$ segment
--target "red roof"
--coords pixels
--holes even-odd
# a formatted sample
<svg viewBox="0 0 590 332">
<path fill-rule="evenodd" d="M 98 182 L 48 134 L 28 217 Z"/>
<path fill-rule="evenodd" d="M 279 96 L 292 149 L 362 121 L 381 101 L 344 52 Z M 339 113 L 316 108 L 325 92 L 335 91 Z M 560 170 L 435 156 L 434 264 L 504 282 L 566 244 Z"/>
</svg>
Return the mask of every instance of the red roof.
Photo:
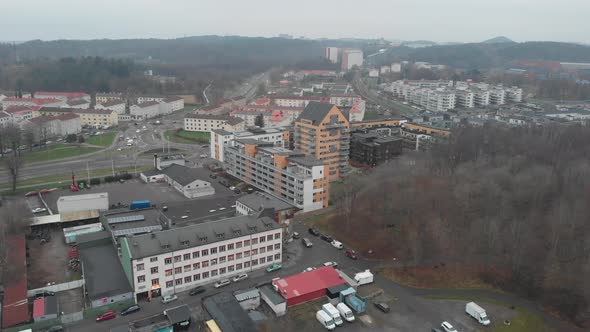
<svg viewBox="0 0 590 332">
<path fill-rule="evenodd" d="M 61 101 L 56 99 L 50 98 L 18 98 L 10 97 L 12 98 L 7 98 L 3 99 L 3 102 L 28 102 L 33 103 L 38 105 L 42 105 L 46 104 L 57 103 Z"/>
<path fill-rule="evenodd" d="M 346 281 L 342 279 L 336 270 L 332 267 L 328 266 L 329 267 L 322 267 L 311 271 L 298 274 L 277 280 L 273 281 L 273 284 L 278 288 L 279 292 L 284 298 L 288 300 L 295 297 L 315 292 L 345 283 Z"/>
<path fill-rule="evenodd" d="M 264 98 L 256 99 L 258 100 L 254 101 L 254 104 L 259 105 L 268 105 L 270 103 L 270 99 L 265 97 Z"/>
<path fill-rule="evenodd" d="M 77 98 L 86 97 L 90 96 L 86 93 L 82 92 L 37 92 L 34 94 L 38 96 L 42 95 L 59 96 L 61 96 L 69 98 Z"/>
<path fill-rule="evenodd" d="M 33 305 L 33 317 L 34 319 L 45 315 L 45 298 L 37 298 L 39 299 L 35 299 Z"/>
<path fill-rule="evenodd" d="M 16 267 L 15 272 L 19 274 L 18 278 L 16 277 L 6 282 L 2 312 L 2 327 L 5 328 L 29 321 L 29 314 L 27 298 L 26 255 L 25 238 L 21 235 L 17 235 L 7 237 L 7 250 L 11 253 L 8 257 L 8 264 L 12 265 Z"/>
<path fill-rule="evenodd" d="M 279 96 L 273 95 L 269 98 L 274 99 L 283 99 L 300 100 L 304 100 L 317 101 L 322 100 L 322 97 L 306 96 Z"/>
</svg>

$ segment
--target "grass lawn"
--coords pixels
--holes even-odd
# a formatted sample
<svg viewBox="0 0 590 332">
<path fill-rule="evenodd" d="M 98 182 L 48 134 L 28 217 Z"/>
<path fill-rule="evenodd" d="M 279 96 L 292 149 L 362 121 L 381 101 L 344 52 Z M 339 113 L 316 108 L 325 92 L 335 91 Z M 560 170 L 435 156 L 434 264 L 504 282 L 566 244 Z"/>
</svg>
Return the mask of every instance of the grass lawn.
<svg viewBox="0 0 590 332">
<path fill-rule="evenodd" d="M 184 144 L 208 144 L 210 139 L 210 134 L 201 132 L 189 132 L 182 130 L 169 130 L 164 133 L 165 139 L 172 142 Z"/>
<path fill-rule="evenodd" d="M 114 140 L 117 135 L 117 132 L 113 131 L 108 133 L 103 134 L 89 137 L 86 141 L 86 143 L 90 144 L 104 147 L 108 147 L 111 146 Z"/>
<path fill-rule="evenodd" d="M 553 332 L 554 330 L 548 327 L 544 322 L 542 318 L 523 308 L 516 308 L 516 315 L 511 320 L 511 325 L 497 324 L 493 326 L 486 328 L 485 331 L 494 332 Z M 427 298 L 437 300 L 449 300 L 472 301 L 492 304 L 500 306 L 509 307 L 509 305 L 503 302 L 485 297 L 453 295 L 430 295 L 425 297 Z"/>
<path fill-rule="evenodd" d="M 42 149 L 31 152 L 23 151 L 23 158 L 25 163 L 29 163 L 62 159 L 87 154 L 101 150 L 103 148 L 95 147 L 90 147 L 73 145 L 63 144 L 56 144 L 46 149 Z"/>
<path fill-rule="evenodd" d="M 481 280 L 481 274 L 486 269 L 476 266 L 454 265 L 446 265 L 444 266 L 427 266 L 400 268 L 392 267 L 382 267 L 378 269 L 379 274 L 393 281 L 410 287 L 430 289 L 484 289 L 498 291 L 492 285 L 488 284 Z M 494 271 L 498 277 L 507 278 L 503 271 Z"/>
</svg>

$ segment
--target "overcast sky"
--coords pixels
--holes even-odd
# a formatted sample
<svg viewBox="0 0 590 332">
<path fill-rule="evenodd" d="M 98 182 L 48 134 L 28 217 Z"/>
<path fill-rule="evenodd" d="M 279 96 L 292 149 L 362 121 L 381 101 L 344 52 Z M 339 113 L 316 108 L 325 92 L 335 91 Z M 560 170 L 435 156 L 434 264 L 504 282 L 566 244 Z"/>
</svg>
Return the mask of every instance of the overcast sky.
<svg viewBox="0 0 590 332">
<path fill-rule="evenodd" d="M 590 0 L 363 0 L 119 0 L 22 0 L 14 1 L 2 0 L 2 17 L 0 21 L 0 40 L 9 41 L 68 39 L 127 38 L 173 38 L 187 36 L 215 34 L 219 35 L 274 36 L 283 33 L 311 38 L 327 37 L 332 38 L 350 37 L 470 42 L 479 41 L 502 35 L 518 41 L 541 40 L 568 41 L 590 43 Z"/>
</svg>

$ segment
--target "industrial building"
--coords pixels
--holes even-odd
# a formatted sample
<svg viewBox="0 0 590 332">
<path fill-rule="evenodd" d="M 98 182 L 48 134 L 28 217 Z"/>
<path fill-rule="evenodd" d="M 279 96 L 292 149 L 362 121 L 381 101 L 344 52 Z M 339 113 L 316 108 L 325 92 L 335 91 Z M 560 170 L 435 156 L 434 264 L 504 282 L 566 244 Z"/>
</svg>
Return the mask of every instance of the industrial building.
<svg viewBox="0 0 590 332">
<path fill-rule="evenodd" d="M 257 192 L 239 197 L 236 202 L 236 213 L 239 215 L 247 215 L 257 213 L 266 209 L 272 209 L 274 214 L 275 221 L 282 223 L 291 219 L 295 212 L 299 210 L 295 206 L 264 192 Z"/>
<path fill-rule="evenodd" d="M 345 282 L 334 268 L 329 266 L 319 268 L 315 270 L 294 275 L 276 280 L 272 282 L 273 287 L 286 301 L 288 306 L 292 306 L 326 296 L 328 288 L 344 284 Z"/>
</svg>

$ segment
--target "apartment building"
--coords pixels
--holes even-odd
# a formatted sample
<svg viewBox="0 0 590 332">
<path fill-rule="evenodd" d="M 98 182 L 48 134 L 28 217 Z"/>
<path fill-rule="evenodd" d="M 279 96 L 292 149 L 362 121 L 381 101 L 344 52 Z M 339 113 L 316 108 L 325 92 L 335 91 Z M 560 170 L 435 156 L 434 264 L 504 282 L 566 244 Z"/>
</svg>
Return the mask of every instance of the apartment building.
<svg viewBox="0 0 590 332">
<path fill-rule="evenodd" d="M 341 111 L 335 105 L 315 102 L 310 102 L 295 123 L 294 138 L 295 149 L 309 156 L 312 156 L 321 161 L 328 167 L 328 179 L 331 181 L 338 180 L 348 168 L 349 144 L 350 139 L 349 132 L 350 123 Z"/>
<path fill-rule="evenodd" d="M 474 94 L 474 102 L 476 106 L 488 106 L 490 103 L 490 91 L 476 88 L 471 90 Z"/>
<path fill-rule="evenodd" d="M 351 139 L 350 156 L 351 162 L 355 162 L 373 167 L 381 164 L 398 156 L 402 153 L 402 138 L 392 136 L 392 132 L 391 128 L 384 128 L 358 133 L 353 133 Z"/>
<path fill-rule="evenodd" d="M 101 103 L 97 103 L 95 108 L 98 109 L 109 109 L 114 111 L 118 114 L 125 114 L 126 110 L 126 103 L 124 100 L 118 99 L 112 99 Z"/>
<path fill-rule="evenodd" d="M 120 238 L 121 260 L 125 273 L 130 281 L 136 298 L 149 298 L 160 294 L 164 296 L 182 292 L 197 286 L 228 278 L 238 273 L 249 272 L 264 268 L 270 264 L 282 262 L 282 231 L 281 226 L 268 217 L 257 215 L 248 215 L 213 221 L 139 235 L 134 235 Z"/>
<path fill-rule="evenodd" d="M 95 102 L 98 104 L 102 104 L 117 100 L 124 100 L 125 98 L 123 94 L 122 93 L 118 93 L 112 92 L 114 93 L 96 93 L 95 98 Z"/>
<path fill-rule="evenodd" d="M 147 119 L 152 118 L 160 114 L 160 102 L 156 101 L 147 101 L 145 102 L 130 106 L 130 114 L 136 119 Z"/>
<path fill-rule="evenodd" d="M 163 103 L 167 105 L 170 109 L 170 112 L 174 112 L 180 110 L 184 108 L 184 98 L 183 98 L 179 96 L 169 96 L 163 100 Z"/>
<path fill-rule="evenodd" d="M 512 102 L 518 103 L 523 101 L 522 100 L 523 91 L 521 88 L 515 87 L 510 87 L 505 90 L 506 92 L 506 97 L 507 101 Z"/>
<path fill-rule="evenodd" d="M 10 117 L 10 121 L 13 123 L 19 123 L 22 121 L 32 119 L 35 115 L 35 111 L 37 111 L 41 108 L 38 106 L 7 106 L 4 110 Z"/>
<path fill-rule="evenodd" d="M 272 145 L 274 144 L 251 139 L 236 139 L 234 146 L 226 146 L 224 154 L 225 163 L 227 172 L 247 183 L 252 185 L 289 203 L 306 212 L 324 208 L 328 206 L 328 197 L 329 183 L 327 178 L 328 168 L 323 162 L 311 156 L 307 156 L 301 153 Z"/>
<path fill-rule="evenodd" d="M 90 103 L 92 97 L 88 94 L 83 92 L 37 92 L 34 94 L 36 98 L 55 99 L 62 101 L 63 103 L 67 103 L 68 101 L 79 100 L 84 100 Z"/>
<path fill-rule="evenodd" d="M 324 57 L 332 63 L 336 63 L 338 62 L 339 54 L 339 49 L 336 47 L 326 47 Z"/>
<path fill-rule="evenodd" d="M 426 107 L 426 111 L 437 112 L 445 112 L 455 108 L 455 104 L 456 98 L 455 93 L 450 91 L 429 91 L 428 96 L 428 101 Z"/>
<path fill-rule="evenodd" d="M 81 132 L 81 119 L 79 115 L 72 113 L 68 113 L 55 116 L 41 116 L 29 119 L 27 123 L 35 128 L 35 132 L 39 137 L 36 139 L 60 136 L 64 137 L 71 134 L 77 134 Z"/>
<path fill-rule="evenodd" d="M 273 146 L 285 148 L 290 148 L 291 144 L 290 144 L 292 136 L 289 128 L 250 128 L 246 130 L 237 132 L 232 132 L 221 129 L 215 129 L 211 131 L 210 140 L 210 157 L 222 162 L 225 162 L 224 152 L 227 146 L 235 146 L 235 139 L 250 139 L 268 143 L 271 143 Z"/>
<path fill-rule="evenodd" d="M 114 111 L 106 109 L 82 109 L 68 108 L 46 107 L 42 107 L 41 109 L 33 112 L 35 117 L 43 115 L 50 116 L 57 116 L 74 113 L 80 117 L 82 127 L 83 126 L 88 126 L 97 128 L 104 127 L 110 127 L 118 125 L 118 114 Z"/>
<path fill-rule="evenodd" d="M 500 88 L 494 88 L 489 91 L 490 93 L 490 103 L 496 105 L 504 105 L 506 102 L 506 92 L 504 89 Z"/>
<path fill-rule="evenodd" d="M 1 100 L 0 103 L 3 109 L 12 106 L 29 106 L 50 107 L 59 107 L 64 106 L 65 102 L 61 100 L 52 98 L 20 98 L 8 97 Z"/>
<path fill-rule="evenodd" d="M 330 100 L 326 97 L 294 96 L 270 96 L 270 103 L 277 106 L 286 107 L 293 107 L 302 108 L 306 107 L 309 103 L 313 101 L 320 102 L 324 101 L 326 102 Z"/>
<path fill-rule="evenodd" d="M 473 91 L 464 89 L 458 89 L 456 90 L 455 91 L 456 100 L 455 102 L 456 106 L 464 108 L 473 108 L 475 105 L 475 95 Z"/>
<path fill-rule="evenodd" d="M 229 114 L 243 120 L 246 127 L 255 126 L 257 116 L 262 115 L 264 122 L 264 128 L 275 128 L 288 126 L 292 125 L 303 111 L 304 107 L 289 107 L 266 105 L 248 105 L 240 109 L 236 109 Z"/>
<path fill-rule="evenodd" d="M 351 69 L 355 66 L 360 67 L 363 65 L 363 61 L 364 59 L 362 50 L 356 49 L 346 49 L 342 51 L 341 71 L 347 71 Z"/>
<path fill-rule="evenodd" d="M 203 114 L 188 114 L 184 116 L 183 128 L 185 131 L 202 132 L 210 132 L 215 129 L 222 129 L 231 132 L 244 130 L 244 120 L 236 117 L 225 115 Z"/>
<path fill-rule="evenodd" d="M 399 127 L 404 123 L 409 122 L 403 118 L 382 118 L 380 119 L 376 119 L 366 120 L 359 122 L 351 122 L 350 125 L 351 130 L 362 129 L 370 129 L 386 127 Z"/>
</svg>

